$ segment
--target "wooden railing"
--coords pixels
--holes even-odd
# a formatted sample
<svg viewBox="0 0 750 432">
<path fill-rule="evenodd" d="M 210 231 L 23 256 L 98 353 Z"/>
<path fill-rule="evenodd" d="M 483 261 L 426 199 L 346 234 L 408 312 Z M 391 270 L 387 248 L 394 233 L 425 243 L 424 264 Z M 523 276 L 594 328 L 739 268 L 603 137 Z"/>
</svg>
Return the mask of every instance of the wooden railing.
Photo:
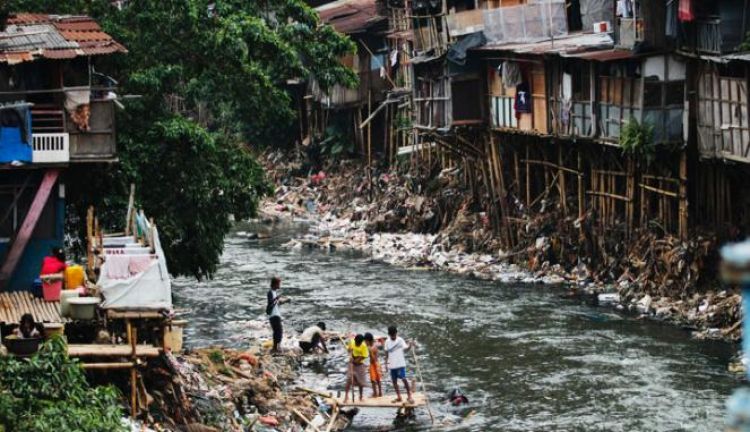
<svg viewBox="0 0 750 432">
<path fill-rule="evenodd" d="M 33 133 L 32 144 L 32 163 L 66 163 L 70 161 L 69 138 L 69 133 Z"/>
</svg>

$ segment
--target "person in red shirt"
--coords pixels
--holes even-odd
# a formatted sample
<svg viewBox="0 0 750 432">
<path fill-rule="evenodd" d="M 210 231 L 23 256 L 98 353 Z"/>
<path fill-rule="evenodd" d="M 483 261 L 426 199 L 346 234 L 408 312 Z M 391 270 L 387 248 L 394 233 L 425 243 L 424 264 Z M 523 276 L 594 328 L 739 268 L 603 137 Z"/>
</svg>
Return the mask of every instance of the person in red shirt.
<svg viewBox="0 0 750 432">
<path fill-rule="evenodd" d="M 40 275 L 45 275 L 62 273 L 67 267 L 65 261 L 66 257 L 62 248 L 53 247 L 51 251 L 51 254 L 43 259 Z"/>
</svg>

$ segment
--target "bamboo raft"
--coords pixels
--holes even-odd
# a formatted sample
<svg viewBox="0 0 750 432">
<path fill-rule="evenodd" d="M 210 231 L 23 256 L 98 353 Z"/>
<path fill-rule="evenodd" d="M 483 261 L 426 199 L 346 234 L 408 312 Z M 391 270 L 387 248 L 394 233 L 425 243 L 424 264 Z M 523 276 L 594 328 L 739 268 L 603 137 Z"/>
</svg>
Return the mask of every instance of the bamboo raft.
<svg viewBox="0 0 750 432">
<path fill-rule="evenodd" d="M 424 393 L 412 393 L 413 403 L 408 403 L 405 398 L 400 402 L 394 402 L 395 395 L 391 394 L 375 398 L 366 398 L 361 401 L 357 398 L 345 403 L 343 397 L 331 398 L 338 406 L 345 407 L 374 408 L 413 408 L 422 407 L 427 405 L 427 399 Z"/>
</svg>

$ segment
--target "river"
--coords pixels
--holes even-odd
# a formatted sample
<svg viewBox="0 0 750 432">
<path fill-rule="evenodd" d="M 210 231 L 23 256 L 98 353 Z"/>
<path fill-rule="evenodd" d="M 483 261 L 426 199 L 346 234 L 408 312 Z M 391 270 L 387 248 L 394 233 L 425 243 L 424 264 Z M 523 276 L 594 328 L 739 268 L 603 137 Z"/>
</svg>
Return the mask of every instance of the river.
<svg viewBox="0 0 750 432">
<path fill-rule="evenodd" d="M 190 346 L 223 345 L 241 347 L 248 332 L 242 323 L 263 318 L 265 297 L 270 276 L 279 275 L 283 280 L 283 293 L 293 299 L 284 309 L 286 328 L 300 330 L 305 326 L 323 319 L 330 329 L 383 333 L 388 325 L 396 324 L 404 337 L 419 341 L 419 358 L 437 422 L 432 426 L 424 410 L 420 410 L 416 425 L 407 426 L 409 430 L 514 431 L 721 431 L 725 400 L 740 381 L 725 370 L 734 347 L 722 343 L 691 340 L 688 333 L 673 326 L 636 319 L 560 297 L 561 288 L 474 280 L 436 272 L 405 270 L 373 262 L 364 256 L 314 251 L 292 251 L 279 247 L 295 232 L 276 228 L 271 239 L 260 241 L 233 235 L 227 238 L 222 262 L 214 280 L 199 282 L 183 278 L 174 282 L 175 307 L 187 309 L 186 343 Z M 307 383 L 336 390 L 343 387 L 344 357 L 339 352 L 318 369 L 307 368 L 303 378 Z M 393 412 L 369 409 L 356 417 L 352 431 L 380 431 L 393 429 Z M 468 396 L 475 414 L 463 422 L 440 402 L 446 391 L 459 385 Z"/>
</svg>

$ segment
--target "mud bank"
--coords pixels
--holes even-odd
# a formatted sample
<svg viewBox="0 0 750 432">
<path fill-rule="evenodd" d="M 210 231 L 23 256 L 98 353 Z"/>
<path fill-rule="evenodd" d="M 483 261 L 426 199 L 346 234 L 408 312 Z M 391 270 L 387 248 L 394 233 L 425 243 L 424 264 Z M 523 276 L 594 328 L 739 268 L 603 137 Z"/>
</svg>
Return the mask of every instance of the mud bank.
<svg viewBox="0 0 750 432">
<path fill-rule="evenodd" d="M 636 313 L 643 317 L 672 322 L 693 330 L 695 337 L 734 340 L 739 339 L 740 297 L 737 291 L 721 288 L 712 273 L 717 245 L 710 237 L 697 236 L 687 241 L 649 231 L 639 233 L 626 242 L 614 234 L 609 238 L 586 238 L 586 221 L 563 218 L 551 202 L 545 211 L 519 219 L 519 245 L 512 250 L 502 249 L 501 233 L 494 233 L 490 222 L 469 189 L 463 187 L 459 170 L 447 170 L 428 176 L 420 176 L 406 169 L 374 172 L 371 179 L 357 161 L 344 161 L 315 170 L 301 161 L 291 162 L 281 153 L 265 155 L 266 166 L 277 187 L 275 195 L 263 201 L 260 217 L 265 220 L 303 220 L 311 223 L 310 233 L 287 244 L 292 248 L 314 247 L 330 250 L 353 250 L 368 254 L 377 260 L 404 267 L 445 271 L 481 279 L 546 284 L 567 284 L 570 297 L 589 297 L 593 302 Z"/>
</svg>

